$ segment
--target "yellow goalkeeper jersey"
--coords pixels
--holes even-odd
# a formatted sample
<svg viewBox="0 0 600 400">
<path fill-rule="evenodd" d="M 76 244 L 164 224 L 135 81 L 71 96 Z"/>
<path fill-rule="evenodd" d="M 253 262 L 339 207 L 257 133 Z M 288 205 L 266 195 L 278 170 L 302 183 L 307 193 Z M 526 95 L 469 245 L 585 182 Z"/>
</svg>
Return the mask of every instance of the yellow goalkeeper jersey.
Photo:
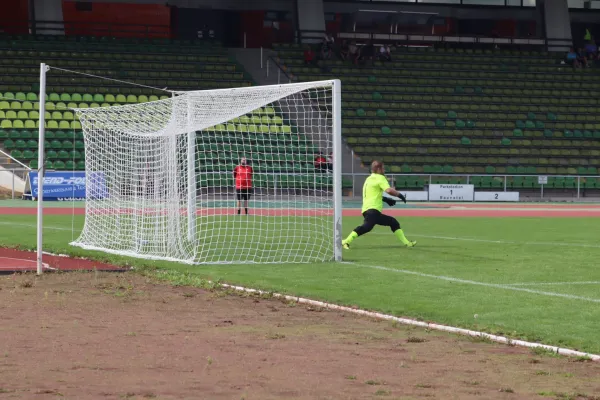
<svg viewBox="0 0 600 400">
<path fill-rule="evenodd" d="M 381 174 L 372 173 L 365 181 L 363 188 L 363 200 L 362 211 L 363 213 L 368 210 L 373 209 L 381 212 L 383 207 L 382 200 L 384 191 L 390 187 L 390 186 L 385 176 Z"/>
</svg>

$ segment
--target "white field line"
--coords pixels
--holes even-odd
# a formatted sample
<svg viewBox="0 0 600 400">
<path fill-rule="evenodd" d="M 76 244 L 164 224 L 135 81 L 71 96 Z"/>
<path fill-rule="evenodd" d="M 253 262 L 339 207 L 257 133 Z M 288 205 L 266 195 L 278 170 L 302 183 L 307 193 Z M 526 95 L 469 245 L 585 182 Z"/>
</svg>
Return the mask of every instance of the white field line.
<svg viewBox="0 0 600 400">
<path fill-rule="evenodd" d="M 415 320 L 408 318 L 403 318 L 381 313 L 347 307 L 325 302 L 317 301 L 305 298 L 267 292 L 260 290 L 225 284 L 220 286 L 240 292 L 271 295 L 276 298 L 333 310 L 340 311 L 383 320 L 392 321 L 406 325 L 416 326 L 428 329 L 446 332 L 473 337 L 481 337 L 499 343 L 530 348 L 541 348 L 561 355 L 581 357 L 587 357 L 594 361 L 600 361 L 600 355 L 587 353 L 538 343 L 512 339 L 502 336 L 494 335 L 483 332 Z"/>
<path fill-rule="evenodd" d="M 600 299 L 567 294 L 543 291 L 521 287 L 517 287 L 504 284 L 497 284 L 463 279 L 439 275 L 428 274 L 415 271 L 401 269 L 397 269 L 385 267 L 354 263 L 346 263 L 362 268 L 367 268 L 381 270 L 395 273 L 412 275 L 427 278 L 463 284 L 473 285 L 513 291 L 524 292 L 532 294 L 545 296 L 554 297 L 591 302 L 600 304 Z"/>
<path fill-rule="evenodd" d="M 541 242 L 519 241 L 496 240 L 482 239 L 463 237 L 438 236 L 434 235 L 428 235 L 408 233 L 408 236 L 445 240 L 462 241 L 489 243 L 503 244 L 526 245 L 556 246 L 576 247 L 591 248 L 600 248 L 600 245 L 596 245 L 580 243 L 551 242 Z M 390 236 L 390 233 L 374 232 L 373 235 L 385 235 Z"/>
<path fill-rule="evenodd" d="M 573 285 L 599 285 L 600 281 L 575 281 L 573 282 L 522 282 L 518 283 L 506 284 L 508 286 L 555 286 L 566 285 L 564 286 Z"/>
<path fill-rule="evenodd" d="M 11 222 L 4 222 L 0 221 L 0 225 L 16 226 L 23 227 L 33 228 L 37 228 L 38 227 L 34 224 L 21 223 Z M 43 225 L 43 229 L 55 230 L 66 231 L 72 231 L 72 229 L 71 228 L 67 228 L 59 227 L 48 225 Z"/>
<path fill-rule="evenodd" d="M 218 283 L 219 286 L 242 292 L 269 295 L 275 298 L 281 298 L 303 304 L 335 310 L 378 319 L 392 321 L 406 325 L 416 326 L 428 329 L 447 332 L 472 337 L 481 337 L 499 343 L 530 348 L 541 348 L 565 356 L 586 357 L 594 361 L 600 362 L 600 355 L 547 345 L 540 343 L 511 339 L 501 336 L 455 327 L 420 321 L 408 318 L 403 318 L 381 313 L 347 307 L 300 297 L 286 295 L 233 285 L 222 283 Z M 358 265 L 357 264 L 349 262 L 342 263 L 347 264 Z"/>
</svg>

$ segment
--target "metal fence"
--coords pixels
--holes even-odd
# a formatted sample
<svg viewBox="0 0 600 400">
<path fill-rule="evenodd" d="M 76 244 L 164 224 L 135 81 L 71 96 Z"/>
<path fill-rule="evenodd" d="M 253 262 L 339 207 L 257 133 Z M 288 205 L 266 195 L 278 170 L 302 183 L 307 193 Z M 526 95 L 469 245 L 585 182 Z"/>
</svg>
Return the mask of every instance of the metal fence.
<svg viewBox="0 0 600 400">
<path fill-rule="evenodd" d="M 522 175 L 500 174 L 492 175 L 484 174 L 410 174 L 388 173 L 386 175 L 391 185 L 401 190 L 418 191 L 427 191 L 430 184 L 475 184 L 475 191 L 486 192 L 518 192 L 535 198 L 546 199 L 548 195 L 579 200 L 586 198 L 600 198 L 600 176 L 568 175 Z M 289 189 L 286 185 L 289 177 L 294 175 L 303 176 L 303 174 L 297 174 L 281 172 L 257 174 L 257 185 L 261 188 L 275 191 Z M 345 197 L 360 197 L 364 180 L 370 175 L 366 173 L 349 172 L 351 173 L 342 173 L 343 191 Z M 11 192 L 11 198 L 17 198 L 22 194 L 17 183 L 17 178 L 26 179 L 27 174 L 30 170 L 21 168 L 0 171 L 3 176 L 0 184 Z M 331 178 L 331 172 L 323 172 L 323 174 L 315 173 L 307 174 L 314 179 L 315 187 L 329 186 Z M 214 181 L 219 182 L 218 187 L 233 184 L 231 179 L 227 179 L 231 174 L 227 172 L 202 173 L 202 175 L 214 175 Z M 271 175 L 266 185 L 265 175 Z M 202 183 L 203 186 L 209 186 L 215 183 Z"/>
<path fill-rule="evenodd" d="M 542 199 L 550 193 L 556 196 L 569 198 L 580 199 L 587 197 L 600 197 L 600 176 L 590 175 L 538 175 L 516 174 L 445 174 L 441 173 L 425 174 L 413 174 L 387 173 L 386 176 L 392 185 L 399 189 L 406 189 L 416 191 L 420 190 L 427 191 L 430 184 L 475 184 L 475 191 L 498 192 L 518 192 Z M 369 173 L 342 173 L 343 181 L 347 182 L 345 186 L 345 196 L 360 196 L 363 183 Z M 352 181 L 351 186 L 347 183 Z"/>
</svg>

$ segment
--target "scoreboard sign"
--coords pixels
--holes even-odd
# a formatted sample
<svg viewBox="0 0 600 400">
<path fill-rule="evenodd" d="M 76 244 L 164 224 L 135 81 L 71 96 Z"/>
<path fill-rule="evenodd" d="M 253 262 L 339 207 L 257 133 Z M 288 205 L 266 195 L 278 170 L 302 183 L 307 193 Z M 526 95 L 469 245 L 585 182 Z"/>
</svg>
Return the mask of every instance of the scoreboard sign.
<svg viewBox="0 0 600 400">
<path fill-rule="evenodd" d="M 431 184 L 429 187 L 429 201 L 474 201 L 474 185 L 470 184 Z"/>
</svg>

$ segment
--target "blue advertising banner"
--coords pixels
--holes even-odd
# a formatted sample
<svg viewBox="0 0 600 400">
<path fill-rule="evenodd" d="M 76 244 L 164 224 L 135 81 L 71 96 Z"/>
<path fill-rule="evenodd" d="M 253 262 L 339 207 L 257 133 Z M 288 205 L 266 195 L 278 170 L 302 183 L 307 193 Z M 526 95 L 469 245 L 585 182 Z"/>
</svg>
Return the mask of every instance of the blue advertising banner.
<svg viewBox="0 0 600 400">
<path fill-rule="evenodd" d="M 52 171 L 46 173 L 44 178 L 43 195 L 44 200 L 64 201 L 81 200 L 86 200 L 86 172 L 80 171 L 72 171 L 66 172 Z M 91 195 L 96 199 L 106 197 L 107 193 L 105 179 L 103 173 L 91 173 L 89 177 L 90 181 Z M 38 181 L 38 171 L 29 172 L 28 180 L 25 191 L 25 197 L 35 199 L 39 198 Z"/>
</svg>

